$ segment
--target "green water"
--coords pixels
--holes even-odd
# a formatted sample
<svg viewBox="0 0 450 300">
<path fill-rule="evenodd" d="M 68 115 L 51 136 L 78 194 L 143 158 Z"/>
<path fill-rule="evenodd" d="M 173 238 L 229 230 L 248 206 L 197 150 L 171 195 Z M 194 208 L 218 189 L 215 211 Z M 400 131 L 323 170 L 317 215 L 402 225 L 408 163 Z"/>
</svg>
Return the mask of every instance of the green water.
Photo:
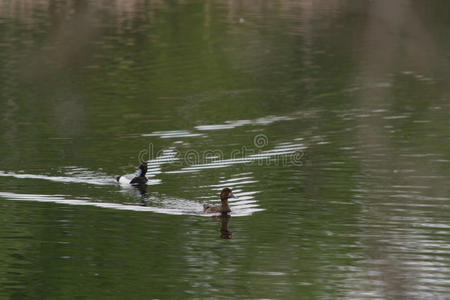
<svg viewBox="0 0 450 300">
<path fill-rule="evenodd" d="M 96 1 L 12 0 L 0 2 L 0 299 L 447 299 L 450 291 L 450 49 L 448 1 L 383 0 L 371 1 Z M 230 202 L 232 218 L 214 218 L 201 213 L 202 202 L 216 203 L 222 187 L 230 187 L 239 198 Z M 117 184 L 114 177 L 133 172 L 142 160 L 149 161 L 149 183 L 145 196 L 135 189 Z"/>
</svg>

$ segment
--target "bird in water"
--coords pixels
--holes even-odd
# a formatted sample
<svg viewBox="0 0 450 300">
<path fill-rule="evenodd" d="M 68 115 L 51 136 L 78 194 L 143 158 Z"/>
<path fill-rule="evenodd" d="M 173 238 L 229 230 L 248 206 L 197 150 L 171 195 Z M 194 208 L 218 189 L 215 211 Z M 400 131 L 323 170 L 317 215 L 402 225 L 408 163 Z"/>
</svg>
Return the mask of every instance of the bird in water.
<svg viewBox="0 0 450 300">
<path fill-rule="evenodd" d="M 138 168 L 134 175 L 134 178 L 132 174 L 128 175 L 124 175 L 116 177 L 117 182 L 121 184 L 129 184 L 135 186 L 141 186 L 146 184 L 148 180 L 145 175 L 146 175 L 147 171 L 147 164 L 148 163 L 144 162 Z"/>
<path fill-rule="evenodd" d="M 220 192 L 221 205 L 217 206 L 215 206 L 211 204 L 205 204 L 203 205 L 204 211 L 204 213 L 219 213 L 226 214 L 230 212 L 231 212 L 231 210 L 228 204 L 228 199 L 231 198 L 236 198 L 232 192 L 233 191 L 229 188 L 225 188 Z"/>
</svg>

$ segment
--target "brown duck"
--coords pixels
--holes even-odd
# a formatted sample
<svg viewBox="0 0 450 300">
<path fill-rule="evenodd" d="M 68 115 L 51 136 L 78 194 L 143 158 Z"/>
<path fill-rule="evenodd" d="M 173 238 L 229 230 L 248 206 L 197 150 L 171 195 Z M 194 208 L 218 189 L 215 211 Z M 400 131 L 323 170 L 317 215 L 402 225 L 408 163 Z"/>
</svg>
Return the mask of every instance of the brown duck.
<svg viewBox="0 0 450 300">
<path fill-rule="evenodd" d="M 236 198 L 233 194 L 231 189 L 227 188 L 225 188 L 220 192 L 221 205 L 217 206 L 216 206 L 209 204 L 205 204 L 203 205 L 204 209 L 204 213 L 219 213 L 225 214 L 231 212 L 231 210 L 228 204 L 228 199 L 231 198 Z"/>
</svg>

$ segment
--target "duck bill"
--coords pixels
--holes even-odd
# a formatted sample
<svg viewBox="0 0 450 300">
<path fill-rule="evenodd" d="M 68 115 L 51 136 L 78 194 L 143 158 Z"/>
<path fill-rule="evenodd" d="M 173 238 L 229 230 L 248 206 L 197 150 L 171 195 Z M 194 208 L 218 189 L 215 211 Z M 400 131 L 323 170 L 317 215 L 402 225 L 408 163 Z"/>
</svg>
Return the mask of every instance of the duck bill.
<svg viewBox="0 0 450 300">
<path fill-rule="evenodd" d="M 229 193 L 229 198 L 236 199 L 238 198 L 232 193 L 230 195 Z"/>
</svg>

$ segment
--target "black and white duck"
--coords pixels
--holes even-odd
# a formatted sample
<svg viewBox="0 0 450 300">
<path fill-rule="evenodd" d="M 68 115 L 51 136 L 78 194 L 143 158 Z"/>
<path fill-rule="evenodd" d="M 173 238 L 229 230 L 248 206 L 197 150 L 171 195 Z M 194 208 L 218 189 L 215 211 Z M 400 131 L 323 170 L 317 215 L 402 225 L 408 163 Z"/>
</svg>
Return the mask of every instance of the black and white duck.
<svg viewBox="0 0 450 300">
<path fill-rule="evenodd" d="M 138 168 L 134 175 L 133 174 L 129 174 L 116 177 L 117 182 L 122 185 L 132 185 L 137 186 L 146 184 L 148 180 L 145 175 L 146 175 L 147 171 L 147 164 L 148 163 L 144 162 Z"/>
</svg>

